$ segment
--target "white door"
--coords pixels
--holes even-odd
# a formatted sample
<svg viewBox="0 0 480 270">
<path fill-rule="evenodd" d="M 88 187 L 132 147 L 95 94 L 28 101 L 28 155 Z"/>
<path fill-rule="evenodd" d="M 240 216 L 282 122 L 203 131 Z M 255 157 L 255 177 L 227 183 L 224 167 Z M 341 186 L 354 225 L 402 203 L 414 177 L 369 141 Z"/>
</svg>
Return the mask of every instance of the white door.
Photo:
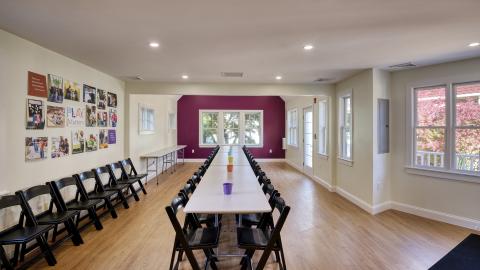
<svg viewBox="0 0 480 270">
<path fill-rule="evenodd" d="M 312 175 L 313 173 L 313 108 L 314 107 L 311 106 L 304 108 L 303 113 L 303 157 L 304 161 L 303 162 L 303 168 L 305 173 Z"/>
</svg>

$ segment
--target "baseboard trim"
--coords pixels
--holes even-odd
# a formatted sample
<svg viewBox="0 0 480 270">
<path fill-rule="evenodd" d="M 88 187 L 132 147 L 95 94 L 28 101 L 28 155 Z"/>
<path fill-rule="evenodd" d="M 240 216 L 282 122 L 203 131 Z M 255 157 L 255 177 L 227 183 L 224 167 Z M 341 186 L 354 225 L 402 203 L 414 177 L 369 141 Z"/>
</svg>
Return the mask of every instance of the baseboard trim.
<svg viewBox="0 0 480 270">
<path fill-rule="evenodd" d="M 477 220 L 459 216 L 438 211 L 419 207 L 411 205 L 398 202 L 391 202 L 391 209 L 411 214 L 429 219 L 447 223 L 467 228 L 474 230 L 480 230 L 480 220 Z"/>
<path fill-rule="evenodd" d="M 318 183 L 322 185 L 324 187 L 331 192 L 335 192 L 335 187 L 334 187 L 329 183 L 325 180 L 320 178 L 321 177 L 315 176 L 311 177 Z"/>
<path fill-rule="evenodd" d="M 254 159 L 258 162 L 285 162 L 286 160 L 282 158 L 256 158 Z"/>
<path fill-rule="evenodd" d="M 192 163 L 203 162 L 207 159 L 197 158 L 186 158 L 183 160 L 187 163 Z"/>
<path fill-rule="evenodd" d="M 337 193 L 343 197 L 359 207 L 367 212 L 371 214 L 373 213 L 373 207 L 368 203 L 354 195 L 343 189 L 337 186 L 335 189 L 336 193 Z"/>
</svg>

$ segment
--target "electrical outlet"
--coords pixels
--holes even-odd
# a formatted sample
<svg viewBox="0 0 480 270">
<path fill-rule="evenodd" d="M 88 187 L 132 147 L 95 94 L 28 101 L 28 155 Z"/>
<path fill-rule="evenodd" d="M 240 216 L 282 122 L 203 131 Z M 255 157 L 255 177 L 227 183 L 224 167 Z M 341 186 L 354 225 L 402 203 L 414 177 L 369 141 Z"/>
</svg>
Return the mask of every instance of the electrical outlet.
<svg viewBox="0 0 480 270">
<path fill-rule="evenodd" d="M 273 153 L 272 149 L 269 149 L 269 153 L 272 154 Z"/>
<path fill-rule="evenodd" d="M 195 153 L 195 151 L 196 150 L 192 149 L 192 153 Z"/>
</svg>

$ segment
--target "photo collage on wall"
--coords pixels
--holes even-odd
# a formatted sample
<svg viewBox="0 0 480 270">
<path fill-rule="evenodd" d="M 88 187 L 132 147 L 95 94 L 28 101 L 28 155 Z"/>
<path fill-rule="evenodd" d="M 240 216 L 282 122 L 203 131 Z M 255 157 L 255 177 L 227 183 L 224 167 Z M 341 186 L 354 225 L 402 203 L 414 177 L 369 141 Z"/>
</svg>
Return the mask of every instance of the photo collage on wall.
<svg viewBox="0 0 480 270">
<path fill-rule="evenodd" d="M 117 104 L 117 94 L 85 84 L 81 87 L 80 83 L 52 74 L 45 75 L 28 71 L 28 90 L 26 102 L 26 130 L 44 130 L 49 129 L 56 130 L 54 136 L 26 136 L 25 141 L 25 161 L 42 160 L 49 158 L 55 159 L 81 153 L 96 151 L 100 149 L 108 149 L 109 145 L 116 144 L 116 128 L 118 123 Z"/>
</svg>

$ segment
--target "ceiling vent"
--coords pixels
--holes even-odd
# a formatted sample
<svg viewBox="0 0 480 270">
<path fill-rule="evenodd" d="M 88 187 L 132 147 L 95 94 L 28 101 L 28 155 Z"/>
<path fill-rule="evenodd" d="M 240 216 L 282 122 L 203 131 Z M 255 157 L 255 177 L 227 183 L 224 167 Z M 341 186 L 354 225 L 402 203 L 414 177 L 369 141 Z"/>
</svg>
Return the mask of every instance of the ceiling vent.
<svg viewBox="0 0 480 270">
<path fill-rule="evenodd" d="M 319 78 L 315 80 L 313 81 L 315 82 L 327 82 L 333 80 L 330 78 Z"/>
<path fill-rule="evenodd" d="M 223 77 L 232 78 L 242 78 L 244 74 L 243 72 L 221 72 L 221 76 Z"/>
<path fill-rule="evenodd" d="M 389 68 L 399 69 L 408 68 L 416 67 L 416 65 L 410 62 L 405 62 L 407 63 L 403 63 L 395 65 L 389 66 Z"/>
</svg>

